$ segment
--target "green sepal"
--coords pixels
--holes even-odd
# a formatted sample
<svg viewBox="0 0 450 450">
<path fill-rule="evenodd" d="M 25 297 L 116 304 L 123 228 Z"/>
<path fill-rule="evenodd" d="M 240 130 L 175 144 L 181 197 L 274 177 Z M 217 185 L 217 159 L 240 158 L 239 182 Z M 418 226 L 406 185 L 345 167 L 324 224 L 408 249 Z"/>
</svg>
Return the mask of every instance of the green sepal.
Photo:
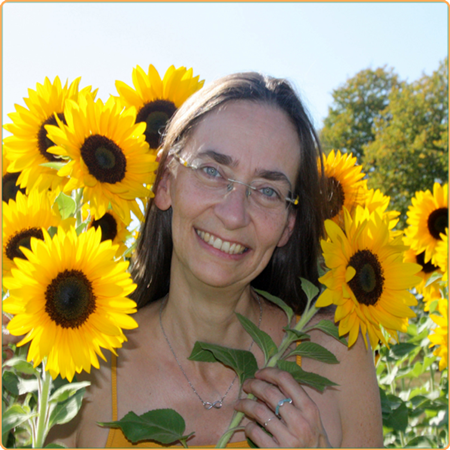
<svg viewBox="0 0 450 450">
<path fill-rule="evenodd" d="M 284 301 L 277 297 L 272 295 L 269 293 L 261 290 L 255 289 L 254 289 L 257 293 L 278 306 L 282 309 L 283 309 L 286 314 L 288 318 L 288 323 L 291 323 L 294 313 L 291 307 L 288 306 Z"/>
<path fill-rule="evenodd" d="M 292 356 L 299 356 L 317 360 L 325 363 L 332 364 L 336 364 L 340 362 L 337 359 L 334 354 L 322 346 L 318 344 L 311 342 L 303 342 L 287 355 L 286 359 Z"/>
<path fill-rule="evenodd" d="M 257 326 L 250 320 L 244 316 L 236 312 L 236 314 L 241 324 L 244 328 L 250 335 L 263 352 L 265 357 L 265 363 L 267 363 L 270 358 L 277 353 L 278 349 L 276 345 L 268 334 L 262 330 Z"/>
<path fill-rule="evenodd" d="M 325 319 L 307 328 L 305 331 L 308 331 L 314 329 L 318 329 L 333 337 L 337 340 L 345 345 L 348 345 L 346 338 L 339 336 L 339 331 L 337 326 L 330 320 Z"/>
<path fill-rule="evenodd" d="M 147 412 L 139 416 L 132 412 L 127 413 L 121 420 L 112 422 L 97 422 L 101 426 L 116 428 L 120 428 L 126 437 L 133 443 L 146 440 L 152 440 L 165 445 L 173 443 L 177 441 L 185 441 L 195 433 L 184 436 L 185 426 L 185 422 L 182 416 L 173 409 L 156 409 Z"/>
<path fill-rule="evenodd" d="M 301 384 L 304 384 L 314 388 L 321 392 L 323 392 L 326 387 L 331 386 L 337 386 L 337 384 L 328 379 L 317 374 L 305 371 L 294 362 L 279 360 L 278 363 L 278 368 L 285 371 L 289 372 L 293 376 L 295 380 Z"/>
<path fill-rule="evenodd" d="M 253 378 L 255 373 L 259 369 L 254 355 L 249 351 L 237 349 L 233 349 L 221 346 L 197 341 L 191 354 L 188 359 L 194 361 L 205 361 L 212 362 L 211 357 L 205 355 L 198 350 L 202 349 L 205 352 L 210 352 L 213 356 L 215 361 L 218 361 L 229 367 L 233 368 L 236 372 L 239 378 L 241 385 L 247 378 Z"/>
</svg>

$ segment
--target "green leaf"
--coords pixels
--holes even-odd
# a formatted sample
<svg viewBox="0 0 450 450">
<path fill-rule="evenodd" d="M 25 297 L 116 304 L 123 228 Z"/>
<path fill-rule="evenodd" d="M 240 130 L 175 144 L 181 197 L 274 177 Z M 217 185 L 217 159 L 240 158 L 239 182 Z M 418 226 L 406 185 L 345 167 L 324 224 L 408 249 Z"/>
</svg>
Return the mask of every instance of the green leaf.
<svg viewBox="0 0 450 450">
<path fill-rule="evenodd" d="M 75 212 L 76 208 L 76 203 L 74 199 L 67 195 L 62 192 L 61 192 L 56 199 L 62 218 L 62 219 L 66 219 L 73 216 Z"/>
<path fill-rule="evenodd" d="M 54 443 L 50 443 L 43 448 L 67 448 L 66 446 L 59 444 Z"/>
<path fill-rule="evenodd" d="M 64 167 L 67 163 L 69 161 L 65 161 L 63 162 L 49 162 L 40 164 L 40 166 L 54 169 L 59 170 Z"/>
<path fill-rule="evenodd" d="M 18 396 L 19 394 L 19 388 L 18 390 L 19 379 L 16 374 L 10 371 L 6 371 L 3 373 L 2 380 L 2 384 L 3 388 L 7 390 L 11 395 Z"/>
<path fill-rule="evenodd" d="M 34 378 L 32 379 L 20 378 L 19 376 L 19 383 L 18 385 L 19 395 L 22 395 L 31 392 L 37 392 L 38 390 L 38 380 Z"/>
<path fill-rule="evenodd" d="M 247 379 L 253 377 L 258 368 L 256 360 L 254 356 L 251 352 L 245 350 L 233 349 L 213 344 L 210 344 L 202 342 L 196 342 L 203 350 L 211 352 L 216 360 L 234 369 L 238 375 L 241 384 Z M 196 354 L 191 354 L 188 360 L 199 361 L 206 361 L 200 353 L 200 359 L 197 359 Z"/>
<path fill-rule="evenodd" d="M 267 363 L 270 358 L 277 353 L 277 347 L 270 336 L 262 330 L 251 321 L 244 316 L 236 312 L 236 314 L 241 324 L 244 328 L 250 335 L 263 352 L 265 356 L 265 362 Z"/>
<path fill-rule="evenodd" d="M 74 418 L 80 409 L 85 392 L 85 388 L 81 388 L 74 394 L 61 403 L 57 403 L 54 407 L 51 412 L 49 421 L 48 425 L 48 429 L 57 424 L 63 424 L 68 422 Z"/>
<path fill-rule="evenodd" d="M 312 283 L 308 280 L 300 277 L 302 288 L 306 295 L 309 301 L 310 300 L 311 300 L 317 296 L 319 292 L 319 289 Z"/>
<path fill-rule="evenodd" d="M 10 430 L 18 426 L 27 420 L 38 415 L 34 413 L 28 411 L 18 404 L 13 404 L 3 413 L 2 418 L 2 434 L 4 434 Z"/>
<path fill-rule="evenodd" d="M 312 329 L 318 329 L 333 337 L 345 345 L 348 345 L 347 342 L 346 338 L 339 336 L 339 334 L 338 327 L 330 320 L 328 320 L 324 319 L 310 327 L 309 327 L 304 331 L 308 331 Z"/>
<path fill-rule="evenodd" d="M 27 361 L 26 361 L 24 357 L 14 357 L 4 362 L 3 367 L 7 366 L 12 367 L 17 371 L 28 375 L 34 375 L 38 377 L 40 376 L 40 375 L 39 371 L 35 368 L 34 368 L 32 363 Z"/>
<path fill-rule="evenodd" d="M 429 439 L 432 437 L 424 436 L 416 436 L 406 444 L 406 449 L 407 447 L 422 448 L 435 448 L 435 444 L 434 444 L 432 439 Z"/>
<path fill-rule="evenodd" d="M 289 336 L 289 338 L 297 338 L 293 340 L 305 340 L 310 339 L 310 335 L 301 331 L 287 327 L 284 327 L 283 330 L 290 334 L 294 336 Z"/>
<path fill-rule="evenodd" d="M 294 313 L 293 311 L 283 300 L 264 291 L 256 289 L 254 289 L 257 293 L 278 306 L 287 314 L 288 319 L 288 323 L 291 323 Z"/>
<path fill-rule="evenodd" d="M 80 389 L 88 386 L 92 383 L 85 381 L 84 382 L 68 383 L 64 385 L 55 391 L 51 396 L 49 401 L 52 403 L 59 403 L 64 401 L 76 393 Z"/>
<path fill-rule="evenodd" d="M 295 380 L 301 384 L 305 384 L 316 389 L 322 393 L 326 387 L 331 386 L 337 386 L 337 384 L 328 379 L 317 374 L 305 371 L 294 362 L 280 360 L 278 363 L 279 368 L 288 372 L 293 376 Z"/>
<path fill-rule="evenodd" d="M 193 361 L 208 362 L 219 362 L 219 360 L 215 358 L 214 354 L 213 353 L 209 351 L 204 349 L 199 341 L 197 341 L 194 345 L 194 347 L 188 359 Z"/>
<path fill-rule="evenodd" d="M 417 345 L 409 343 L 399 343 L 392 346 L 391 345 L 390 352 L 393 354 L 390 356 L 394 355 L 397 357 L 402 357 L 408 354 L 417 347 Z"/>
<path fill-rule="evenodd" d="M 387 427 L 401 432 L 405 432 L 408 424 L 408 409 L 405 403 L 401 401 L 401 404 L 394 410 L 391 413 L 387 418 L 383 420 L 383 425 Z"/>
<path fill-rule="evenodd" d="M 182 439 L 186 440 L 188 436 L 183 436 L 185 429 L 185 422 L 182 416 L 172 409 L 155 409 L 147 412 L 138 417 L 134 412 L 130 412 L 124 416 L 121 420 L 113 422 L 98 422 L 98 425 L 115 428 L 120 428 L 128 439 L 134 443 L 145 440 L 152 440 L 167 445 Z"/>
<path fill-rule="evenodd" d="M 441 278 L 442 278 L 442 273 L 438 272 L 440 271 L 435 271 L 435 272 L 431 274 L 431 275 L 428 279 L 425 285 L 425 287 L 427 287 L 433 283 L 437 280 Z"/>
<path fill-rule="evenodd" d="M 287 357 L 294 356 L 300 356 L 309 358 L 317 360 L 325 363 L 334 364 L 339 363 L 335 355 L 328 350 L 322 346 L 318 344 L 310 342 L 303 342 L 294 349 Z"/>
</svg>

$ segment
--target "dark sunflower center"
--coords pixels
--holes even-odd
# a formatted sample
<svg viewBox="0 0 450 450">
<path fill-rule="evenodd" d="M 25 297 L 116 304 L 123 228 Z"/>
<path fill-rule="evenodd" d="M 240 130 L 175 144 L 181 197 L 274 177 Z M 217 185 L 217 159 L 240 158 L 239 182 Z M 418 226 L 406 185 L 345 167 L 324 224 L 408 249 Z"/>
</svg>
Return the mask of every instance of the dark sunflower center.
<svg viewBox="0 0 450 450">
<path fill-rule="evenodd" d="M 327 180 L 328 207 L 327 219 L 331 219 L 339 213 L 344 205 L 345 197 L 344 191 L 341 184 L 337 179 L 333 177 L 329 177 Z"/>
<path fill-rule="evenodd" d="M 106 183 L 114 184 L 121 181 L 125 177 L 126 169 L 126 158 L 122 150 L 113 141 L 106 137 L 101 135 L 92 135 L 87 138 L 81 148 L 81 155 L 88 168 L 90 174 L 95 177 L 98 181 Z"/>
<path fill-rule="evenodd" d="M 350 259 L 349 265 L 355 269 L 356 273 L 352 280 L 348 284 L 352 290 L 358 302 L 367 305 L 375 305 L 381 296 L 384 282 L 383 270 L 376 255 L 366 249 L 357 251 Z"/>
<path fill-rule="evenodd" d="M 17 193 L 19 191 L 25 194 L 25 189 L 20 188 L 17 184 L 18 177 L 20 176 L 20 171 L 15 173 L 7 173 L 3 176 L 2 181 L 2 201 L 8 203 L 10 199 L 15 200 Z"/>
<path fill-rule="evenodd" d="M 431 273 L 437 270 L 439 268 L 435 266 L 430 261 L 426 263 L 424 262 L 425 252 L 423 252 L 418 255 L 416 255 L 416 262 L 422 266 L 422 271 L 425 273 Z"/>
<path fill-rule="evenodd" d="M 64 328 L 77 328 L 82 325 L 95 310 L 96 306 L 95 297 L 91 283 L 87 278 L 84 273 L 78 270 L 65 270 L 57 275 L 48 286 L 45 293 L 46 303 L 45 309 L 50 318 L 58 325 Z"/>
<path fill-rule="evenodd" d="M 146 122 L 147 126 L 145 132 L 146 140 L 152 149 L 157 149 L 160 145 L 162 141 L 162 133 L 167 123 L 171 118 L 177 109 L 172 102 L 165 100 L 157 100 L 144 105 L 137 114 L 136 122 Z"/>
<path fill-rule="evenodd" d="M 38 138 L 38 147 L 39 151 L 44 158 L 46 158 L 49 162 L 60 161 L 54 154 L 48 152 L 47 150 L 56 144 L 47 137 L 47 130 L 45 129 L 45 125 L 52 125 L 59 126 L 54 116 L 50 116 L 45 122 L 43 122 L 39 130 L 37 138 Z M 62 122 L 66 124 L 65 119 L 63 113 L 58 113 L 57 116 Z"/>
<path fill-rule="evenodd" d="M 25 255 L 20 249 L 20 247 L 26 247 L 27 249 L 31 249 L 31 238 L 34 237 L 44 241 L 44 238 L 42 230 L 38 228 L 29 228 L 27 229 L 23 229 L 11 236 L 6 246 L 6 250 L 5 252 L 7 257 L 12 260 L 16 257 L 23 259 L 26 259 Z"/>
<path fill-rule="evenodd" d="M 94 227 L 96 230 L 99 226 L 101 228 L 102 236 L 101 241 L 108 240 L 112 240 L 112 241 L 116 238 L 117 234 L 117 223 L 114 217 L 109 213 L 105 213 L 100 219 L 92 221 L 91 227 Z"/>
<path fill-rule="evenodd" d="M 445 229 L 448 227 L 448 208 L 440 208 L 435 210 L 429 215 L 427 225 L 428 225 L 428 229 L 431 235 L 437 240 L 442 240 L 439 233 L 445 233 Z"/>
</svg>

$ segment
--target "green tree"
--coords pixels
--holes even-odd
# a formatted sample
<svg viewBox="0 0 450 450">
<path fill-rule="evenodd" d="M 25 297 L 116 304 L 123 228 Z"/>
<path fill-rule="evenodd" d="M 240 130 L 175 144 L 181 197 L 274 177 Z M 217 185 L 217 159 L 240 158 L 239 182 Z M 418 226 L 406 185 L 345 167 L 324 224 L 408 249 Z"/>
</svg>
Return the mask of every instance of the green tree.
<svg viewBox="0 0 450 450">
<path fill-rule="evenodd" d="M 392 88 L 399 86 L 398 77 L 391 68 L 382 67 L 374 70 L 368 69 L 358 72 L 354 77 L 350 78 L 341 86 L 332 92 L 333 102 L 324 121 L 324 125 L 319 134 L 326 154 L 333 149 L 353 153 L 360 162 L 364 152 L 364 146 L 374 140 L 374 133 L 372 129 L 375 119 L 379 118 L 383 110 L 387 107 L 389 102 L 388 98 Z"/>
<path fill-rule="evenodd" d="M 431 189 L 435 181 L 446 182 L 448 178 L 448 60 L 445 59 L 431 76 L 424 75 L 418 80 L 411 83 L 403 82 L 398 86 L 393 87 L 388 97 L 389 104 L 375 120 L 372 129 L 375 138 L 363 147 L 364 156 L 362 162 L 364 169 L 369 175 L 368 186 L 381 189 L 385 194 L 391 197 L 391 206 L 402 213 L 402 224 L 404 222 L 409 204 L 416 191 Z"/>
</svg>

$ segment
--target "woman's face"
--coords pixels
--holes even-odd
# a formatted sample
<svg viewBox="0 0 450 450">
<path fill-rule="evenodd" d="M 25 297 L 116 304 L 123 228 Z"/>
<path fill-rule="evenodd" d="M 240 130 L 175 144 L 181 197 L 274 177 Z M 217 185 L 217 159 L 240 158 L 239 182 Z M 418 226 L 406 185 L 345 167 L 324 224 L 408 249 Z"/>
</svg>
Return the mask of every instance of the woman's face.
<svg viewBox="0 0 450 450">
<path fill-rule="evenodd" d="M 272 208 L 273 186 L 280 192 L 287 192 L 295 185 L 300 159 L 300 146 L 297 133 L 285 113 L 274 107 L 247 101 L 234 101 L 226 104 L 219 110 L 209 113 L 197 126 L 179 156 L 190 162 L 201 162 L 203 168 L 200 179 L 192 169 L 172 161 L 175 170 L 167 171 L 158 187 L 155 201 L 157 206 L 164 210 L 172 206 L 173 213 L 172 230 L 174 249 L 172 260 L 172 274 L 181 271 L 190 280 L 217 287 L 244 286 L 254 279 L 268 263 L 275 248 L 286 244 L 292 231 L 295 219 L 283 202 L 282 208 Z M 216 181 L 216 177 L 229 178 L 264 188 L 255 193 L 239 183 L 233 183 L 234 190 L 217 192 L 202 184 L 206 176 Z M 263 193 L 263 206 L 256 200 L 260 199 Z"/>
</svg>

